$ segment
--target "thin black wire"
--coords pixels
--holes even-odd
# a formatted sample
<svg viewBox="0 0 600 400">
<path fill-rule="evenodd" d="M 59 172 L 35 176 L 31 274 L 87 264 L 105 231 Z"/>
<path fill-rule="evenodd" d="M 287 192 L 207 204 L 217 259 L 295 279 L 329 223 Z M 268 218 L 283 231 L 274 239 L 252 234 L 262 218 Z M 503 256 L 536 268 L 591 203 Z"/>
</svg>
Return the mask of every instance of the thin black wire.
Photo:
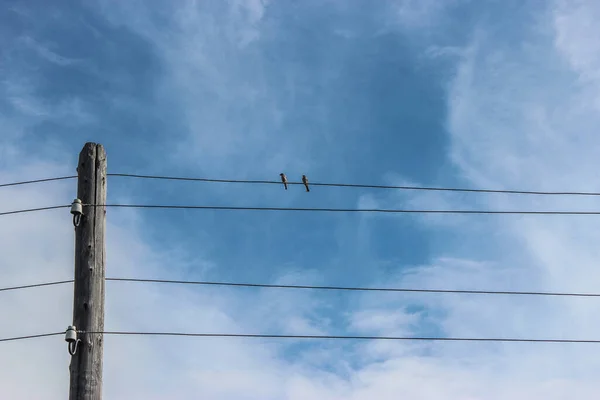
<svg viewBox="0 0 600 400">
<path fill-rule="evenodd" d="M 374 287 L 352 287 L 330 286 L 296 285 L 270 284 L 248 283 L 219 282 L 207 281 L 193 281 L 173 280 L 151 279 L 125 278 L 113 278 L 107 277 L 106 281 L 117 281 L 147 283 L 185 284 L 194 285 L 219 286 L 245 287 L 268 288 L 293 289 L 332 290 L 343 291 L 366 291 L 389 292 L 429 293 L 469 294 L 504 295 L 555 296 L 576 297 L 600 297 L 600 293 L 577 293 L 555 292 L 514 291 L 463 290 L 439 289 L 388 288 Z"/>
<path fill-rule="evenodd" d="M 127 204 L 110 204 L 98 205 L 85 204 L 85 206 L 120 208 L 174 209 L 218 210 L 231 211 L 285 211 L 308 212 L 345 212 L 368 213 L 422 214 L 479 214 L 496 215 L 500 214 L 509 215 L 600 215 L 600 211 L 528 211 L 486 210 L 445 210 L 391 209 L 361 209 L 339 208 L 297 208 L 275 207 L 253 207 L 231 206 L 211 206 L 189 205 L 149 205 Z M 52 206 L 28 209 L 0 212 L 0 216 L 64 208 L 70 207 L 70 205 L 60 205 L 56 206 Z"/>
<path fill-rule="evenodd" d="M 354 287 L 332 286 L 304 285 L 267 284 L 255 283 L 246 283 L 203 281 L 194 281 L 132 278 L 118 278 L 106 277 L 105 281 L 114 281 L 144 283 L 184 284 L 191 285 L 218 286 L 243 287 L 266 288 L 293 289 L 325 290 L 346 291 L 365 291 L 388 292 L 429 293 L 462 294 L 508 295 L 552 296 L 575 297 L 600 297 L 600 293 L 556 292 L 516 291 L 465 290 L 441 289 L 390 288 L 374 287 Z M 65 284 L 74 282 L 74 280 L 64 280 L 62 281 L 57 281 L 26 285 L 0 288 L 0 292 L 23 289 Z"/>
<path fill-rule="evenodd" d="M 600 196 L 600 192 L 566 191 L 533 191 L 523 190 L 481 189 L 441 187 L 399 185 L 348 184 L 342 183 L 335 183 L 313 182 L 308 185 L 314 186 L 360 188 L 385 189 L 412 190 L 431 191 L 467 192 L 476 193 L 496 193 L 515 194 L 538 195 L 565 195 L 588 196 Z M 281 181 L 263 180 L 246 180 L 224 179 L 199 178 L 149 175 L 110 173 L 106 176 L 138 178 L 141 179 L 156 179 L 165 180 L 188 181 L 220 183 L 255 184 L 272 184 L 281 185 Z M 73 179 L 78 177 L 74 175 L 72 176 L 66 176 L 15 182 L 0 184 L 0 188 L 14 186 L 64 180 Z M 303 182 L 288 182 L 289 185 L 303 185 Z"/>
<path fill-rule="evenodd" d="M 21 340 L 36 338 L 48 337 L 52 336 L 63 335 L 66 333 L 64 332 L 55 332 L 53 333 L 49 333 L 32 335 L 15 337 L 1 338 L 0 337 L 0 342 L 16 341 Z"/>
<path fill-rule="evenodd" d="M 255 184 L 283 184 L 280 182 L 265 180 L 241 180 L 221 179 L 199 178 L 180 177 L 166 176 L 158 176 L 146 175 L 132 174 L 108 173 L 107 176 L 120 177 L 124 177 L 146 179 L 170 180 L 181 181 L 211 182 L 214 183 L 232 183 Z M 298 183 L 288 182 L 288 184 L 296 184 Z"/>
<path fill-rule="evenodd" d="M 600 192 L 557 191 L 537 191 L 515 190 L 489 189 L 477 189 L 461 188 L 439 187 L 415 186 L 409 186 L 358 184 L 328 183 L 319 182 L 309 183 L 310 186 L 338 187 L 361 188 L 384 189 L 416 190 L 429 191 L 471 192 L 476 193 L 495 193 L 516 194 L 539 195 L 567 195 L 590 196 L 600 196 Z M 111 173 L 106 176 L 166 180 L 223 183 L 250 184 L 272 184 L 281 185 L 281 181 L 261 180 L 246 180 L 224 179 L 197 178 L 185 177 L 162 176 L 131 174 Z M 288 185 L 303 185 L 303 182 L 288 182 Z"/>
<path fill-rule="evenodd" d="M 75 281 L 73 280 L 65 280 L 63 281 L 58 281 L 42 283 L 26 285 L 9 287 L 0 288 L 0 292 L 7 291 L 23 289 L 40 287 L 58 285 L 69 283 L 73 283 Z"/>
<path fill-rule="evenodd" d="M 87 334 L 122 335 L 168 336 L 197 337 L 232 338 L 256 338 L 279 339 L 315 339 L 320 340 L 324 339 L 343 340 L 383 340 L 406 341 L 448 341 L 481 342 L 512 342 L 535 343 L 577 343 L 600 344 L 600 340 L 564 339 L 539 339 L 517 338 L 475 338 L 453 337 L 415 337 L 393 336 L 351 336 L 329 335 L 287 335 L 265 334 L 244 334 L 222 333 L 196 333 L 174 332 L 138 332 L 116 331 L 92 332 L 78 331 L 78 333 Z"/>
<path fill-rule="evenodd" d="M 536 215 L 600 215 L 600 211 L 521 211 L 491 210 L 444 210 L 390 209 L 361 209 L 339 208 L 297 208 L 275 207 L 255 207 L 233 206 L 211 206 L 189 205 L 150 205 L 128 204 L 106 204 L 102 205 L 96 205 L 96 207 L 127 208 L 171 209 L 186 209 L 209 210 L 244 211 L 287 211 L 310 212 L 351 212 L 374 213 L 402 213 L 425 214 L 503 214 Z M 86 204 L 86 206 L 94 206 L 92 205 Z"/>
<path fill-rule="evenodd" d="M 24 213 L 35 212 L 40 211 L 57 209 L 70 207 L 70 205 L 60 205 L 56 206 L 41 207 L 37 208 L 25 209 L 10 211 L 4 212 L 0 212 L 0 216 L 1 216 Z"/>
<path fill-rule="evenodd" d="M 0 188 L 5 187 L 15 186 L 22 185 L 40 183 L 44 182 L 57 181 L 71 179 L 77 178 L 77 176 L 63 176 L 61 177 L 48 178 L 33 180 L 16 182 L 0 184 Z"/>
<path fill-rule="evenodd" d="M 325 290 L 344 291 L 364 291 L 387 292 L 428 293 L 463 294 L 507 295 L 553 296 L 574 297 L 600 297 L 600 293 L 556 292 L 514 291 L 467 290 L 439 289 L 392 288 L 372 287 L 354 287 L 332 286 L 304 285 L 267 284 L 255 283 L 246 283 L 203 281 L 168 280 L 160 279 L 119 278 L 106 277 L 105 281 L 114 281 L 144 283 L 184 284 L 191 285 L 218 286 L 243 287 L 266 288 L 293 289 Z M 58 281 L 0 288 L 0 292 L 73 283 L 73 280 Z"/>
</svg>

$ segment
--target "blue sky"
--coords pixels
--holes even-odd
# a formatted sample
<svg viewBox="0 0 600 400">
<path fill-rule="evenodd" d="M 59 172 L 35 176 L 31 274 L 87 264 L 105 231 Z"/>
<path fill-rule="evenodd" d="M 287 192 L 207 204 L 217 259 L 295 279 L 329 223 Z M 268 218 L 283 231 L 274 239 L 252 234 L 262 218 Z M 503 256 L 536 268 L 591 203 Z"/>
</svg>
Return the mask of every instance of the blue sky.
<svg viewBox="0 0 600 400">
<path fill-rule="evenodd" d="M 163 2 L 159 1 L 25 2 L 4 0 L 0 10 L 0 183 L 74 173 L 77 155 L 86 140 L 102 143 L 107 149 L 109 172 L 171 175 L 234 179 L 277 179 L 280 171 L 296 182 L 305 173 L 311 181 L 557 190 L 600 190 L 597 170 L 600 66 L 597 20 L 600 8 L 594 1 L 492 1 L 447 0 L 323 1 L 243 0 Z M 369 286 L 384 285 L 443 288 L 595 291 L 598 230 L 592 217 L 408 216 L 109 209 L 107 276 Z M 598 367 L 598 349 L 587 346 L 450 343 L 353 343 L 106 337 L 104 395 L 108 398 L 195 398 L 199 392 L 212 399 L 393 399 L 400 393 L 415 399 L 549 399 L 588 398 L 599 389 L 591 371 Z M 599 338 L 598 305 L 594 300 L 302 292 L 145 285 L 108 282 L 107 287 L 107 329 L 117 330 L 307 334 L 432 335 L 488 337 Z M 501 195 L 446 194 L 316 187 L 308 194 L 299 187 L 256 186 L 133 180 L 111 177 L 108 189 L 110 203 L 364 208 L 598 209 L 594 198 L 538 198 Z M 0 228 L 0 279 L 8 286 L 72 277 L 73 242 L 70 214 L 63 211 L 5 217 Z M 60 398 L 67 392 L 68 353 L 61 338 L 2 345 L 0 395 L 13 399 Z M 72 288 L 67 286 L 4 293 L 0 305 L 0 337 L 64 330 L 71 320 Z M 74 181 L 0 189 L 0 210 L 70 203 L 75 193 Z"/>
</svg>

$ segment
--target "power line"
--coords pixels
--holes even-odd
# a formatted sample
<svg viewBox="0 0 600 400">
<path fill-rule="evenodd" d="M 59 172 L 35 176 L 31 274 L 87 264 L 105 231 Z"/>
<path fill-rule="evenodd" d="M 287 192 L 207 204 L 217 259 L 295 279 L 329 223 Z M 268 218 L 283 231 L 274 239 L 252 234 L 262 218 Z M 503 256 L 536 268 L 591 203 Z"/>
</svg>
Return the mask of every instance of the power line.
<svg viewBox="0 0 600 400">
<path fill-rule="evenodd" d="M 502 291 L 468 290 L 432 289 L 396 288 L 368 287 L 352 287 L 330 286 L 296 285 L 270 284 L 250 283 L 217 282 L 207 281 L 191 281 L 173 280 L 151 279 L 123 278 L 112 278 L 108 277 L 106 281 L 117 281 L 147 283 L 185 284 L 192 285 L 219 286 L 244 287 L 267 288 L 294 289 L 332 290 L 339 291 L 365 291 L 388 292 L 430 293 L 467 294 L 508 295 L 554 296 L 575 297 L 600 297 L 600 293 L 577 293 L 555 292 L 515 291 Z"/>
<path fill-rule="evenodd" d="M 171 209 L 181 209 L 239 211 L 286 211 L 309 212 L 344 212 L 348 213 L 352 212 L 361 213 L 390 213 L 431 214 L 502 214 L 525 215 L 600 215 L 600 211 L 528 211 L 488 210 L 444 210 L 410 209 L 366 209 L 344 208 L 298 208 L 276 207 L 257 207 L 235 206 L 213 206 L 191 205 L 151 205 L 129 204 L 106 204 L 95 206 L 100 207 L 123 208 Z M 85 206 L 94 206 L 87 204 Z"/>
<path fill-rule="evenodd" d="M 1 338 L 0 337 L 0 342 L 16 341 L 21 340 L 36 338 L 48 337 L 52 336 L 63 335 L 66 333 L 64 332 L 55 332 L 53 333 L 49 333 L 32 335 L 15 337 Z"/>
<path fill-rule="evenodd" d="M 40 207 L 38 208 L 24 209 L 16 210 L 12 211 L 0 212 L 0 216 L 10 215 L 14 214 L 27 213 L 40 211 L 57 209 L 70 207 L 70 205 L 59 205 L 57 206 Z"/>
<path fill-rule="evenodd" d="M 194 337 L 231 338 L 255 338 L 278 339 L 311 339 L 322 340 L 326 339 L 341 340 L 380 340 L 403 341 L 450 341 L 473 342 L 511 342 L 534 343 L 573 343 L 600 344 L 600 340 L 564 339 L 540 339 L 518 338 L 476 338 L 454 337 L 425 337 L 391 336 L 352 336 L 330 335 L 288 335 L 266 334 L 245 334 L 223 333 L 197 333 L 175 332 L 139 332 L 117 331 L 91 332 L 85 332 L 79 331 L 78 333 L 86 334 L 121 335 L 167 336 Z"/>
<path fill-rule="evenodd" d="M 366 209 L 344 208 L 298 208 L 276 207 L 254 207 L 232 206 L 213 206 L 191 205 L 152 205 L 130 204 L 104 204 L 100 205 L 84 204 L 87 206 L 119 208 L 173 209 L 239 211 L 283 211 L 306 212 L 335 212 L 358 213 L 381 213 L 404 214 L 455 214 L 520 215 L 600 215 L 600 211 L 535 211 L 531 210 L 527 211 L 491 210 L 456 210 L 414 209 Z M 53 206 L 16 210 L 12 211 L 0 212 L 0 216 L 57 209 L 70 207 L 70 205 L 59 205 Z"/>
<path fill-rule="evenodd" d="M 403 288 L 363 287 L 328 286 L 310 285 L 295 285 L 227 282 L 203 281 L 168 280 L 162 279 L 122 278 L 116 278 L 108 277 L 105 281 L 114 281 L 144 283 L 155 283 L 178 284 L 210 286 L 246 287 L 259 288 L 298 289 L 321 290 L 346 291 L 400 292 L 413 293 L 467 294 L 504 295 L 556 296 L 569 297 L 600 297 L 600 293 L 558 292 L 528 291 L 507 291 L 473 290 L 433 289 Z M 60 285 L 75 282 L 72 280 L 64 280 L 49 282 L 0 288 L 0 292 L 48 286 Z"/>
<path fill-rule="evenodd" d="M 186 181 L 204 182 L 217 183 L 230 183 L 253 184 L 277 184 L 281 185 L 281 182 L 265 180 L 242 180 L 222 179 L 200 178 L 183 177 L 165 176 L 141 175 L 135 174 L 107 173 L 107 176 L 118 177 L 125 177 L 143 179 L 165 180 Z M 289 182 L 289 184 L 299 184 L 295 183 Z"/>
<path fill-rule="evenodd" d="M 77 176 L 63 176 L 61 177 L 48 178 L 25 181 L 16 182 L 0 184 L 0 188 L 3 187 L 19 186 L 20 185 L 32 184 L 45 182 L 56 181 L 72 179 L 77 178 Z"/>
<path fill-rule="evenodd" d="M 480 189 L 468 188 L 446 187 L 402 185 L 349 184 L 341 183 L 311 182 L 310 186 L 337 187 L 358 188 L 381 189 L 411 190 L 422 191 L 440 191 L 459 192 L 513 194 L 536 195 L 561 195 L 584 196 L 600 196 L 600 192 L 572 191 L 545 191 L 498 189 Z M 214 179 L 212 178 L 200 178 L 168 176 L 149 175 L 114 173 L 110 173 L 106 176 L 135 178 L 142 179 L 188 181 L 216 183 L 253 184 L 268 184 L 281 185 L 281 181 L 265 180 Z M 78 176 L 62 176 L 60 177 L 48 178 L 0 184 L 0 188 L 30 184 L 73 179 Z M 290 180 L 289 185 L 303 185 L 303 182 L 291 182 Z"/>
<path fill-rule="evenodd" d="M 461 192 L 484 193 L 524 194 L 529 195 L 566 195 L 589 196 L 600 196 L 600 192 L 564 191 L 537 191 L 515 190 L 489 189 L 481 189 L 442 187 L 417 186 L 401 185 L 384 185 L 362 184 L 328 183 L 320 182 L 309 183 L 312 186 L 337 187 L 360 188 L 383 189 L 413 190 L 426 191 L 440 191 Z M 162 180 L 189 181 L 216 183 L 253 184 L 270 184 L 281 185 L 281 181 L 263 180 L 248 180 L 226 179 L 197 178 L 187 177 L 163 176 L 133 174 L 109 173 L 107 176 Z M 289 185 L 303 185 L 303 182 L 288 182 Z"/>
<path fill-rule="evenodd" d="M 467 294 L 504 295 L 556 296 L 569 297 L 600 297 L 600 293 L 558 292 L 530 291 L 507 291 L 473 290 L 435 289 L 401 288 L 367 287 L 322 286 L 316 285 L 295 285 L 252 283 L 223 282 L 209 281 L 196 281 L 153 279 L 131 278 L 116 278 L 108 277 L 105 281 L 114 281 L 144 283 L 155 283 L 178 284 L 210 286 L 246 287 L 261 288 L 296 289 L 348 291 L 400 292 L 413 293 Z M 59 285 L 73 283 L 73 280 L 64 280 L 49 282 L 0 288 L 0 292 L 40 287 Z"/>
<path fill-rule="evenodd" d="M 0 292 L 7 291 L 17 290 L 31 288 L 48 286 L 59 285 L 68 283 L 72 283 L 75 281 L 71 280 L 66 280 L 62 281 L 58 281 L 42 283 L 26 285 L 9 287 L 0 288 Z"/>
</svg>

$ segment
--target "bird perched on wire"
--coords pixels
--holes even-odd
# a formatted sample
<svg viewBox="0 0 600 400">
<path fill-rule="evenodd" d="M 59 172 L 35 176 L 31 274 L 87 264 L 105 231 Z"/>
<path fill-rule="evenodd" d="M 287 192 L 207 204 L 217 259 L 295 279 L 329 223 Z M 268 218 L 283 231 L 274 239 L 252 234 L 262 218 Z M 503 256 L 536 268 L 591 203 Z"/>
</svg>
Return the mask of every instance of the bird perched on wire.
<svg viewBox="0 0 600 400">
<path fill-rule="evenodd" d="M 307 192 L 311 192 L 310 191 L 308 184 L 308 180 L 306 176 L 307 175 L 302 175 L 302 181 L 305 187 Z"/>
<path fill-rule="evenodd" d="M 289 189 L 288 188 L 288 183 L 286 175 L 284 173 L 280 173 L 281 180 L 284 186 L 285 190 Z"/>
</svg>

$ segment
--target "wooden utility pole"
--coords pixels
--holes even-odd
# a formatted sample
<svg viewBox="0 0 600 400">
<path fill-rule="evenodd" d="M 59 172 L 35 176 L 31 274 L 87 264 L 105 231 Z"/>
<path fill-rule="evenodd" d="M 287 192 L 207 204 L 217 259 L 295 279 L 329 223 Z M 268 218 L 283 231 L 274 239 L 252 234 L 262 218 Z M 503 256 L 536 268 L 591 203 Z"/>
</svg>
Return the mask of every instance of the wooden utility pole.
<svg viewBox="0 0 600 400">
<path fill-rule="evenodd" d="M 106 205 L 106 154 L 102 145 L 94 143 L 86 143 L 79 156 L 77 197 L 83 204 L 83 215 L 75 229 L 75 270 L 73 324 L 77 328 L 79 342 L 70 364 L 70 389 L 69 400 L 100 400 L 102 396 L 103 334 L 86 334 L 86 332 L 104 332 L 105 272 L 105 208 L 93 205 Z"/>
</svg>

